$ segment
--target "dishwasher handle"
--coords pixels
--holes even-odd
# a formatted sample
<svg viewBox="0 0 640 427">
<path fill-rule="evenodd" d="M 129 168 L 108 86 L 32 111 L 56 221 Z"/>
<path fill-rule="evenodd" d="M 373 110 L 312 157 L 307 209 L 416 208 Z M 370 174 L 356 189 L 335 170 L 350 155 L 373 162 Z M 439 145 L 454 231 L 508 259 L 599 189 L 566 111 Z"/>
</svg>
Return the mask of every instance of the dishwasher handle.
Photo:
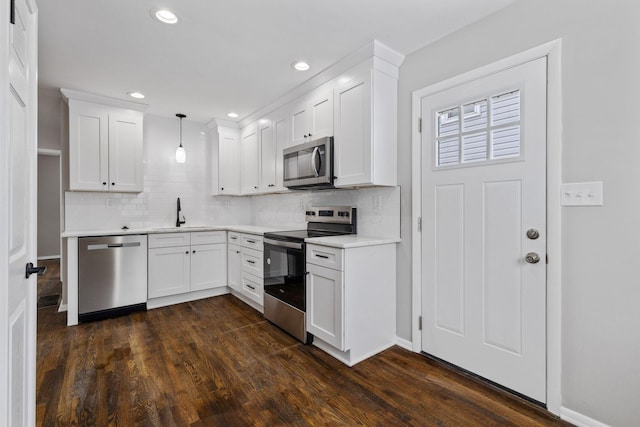
<svg viewBox="0 0 640 427">
<path fill-rule="evenodd" d="M 100 244 L 88 245 L 87 248 L 88 251 L 94 250 L 111 249 L 129 247 L 137 247 L 141 246 L 141 242 L 127 242 L 123 243 L 118 243 Z"/>
</svg>

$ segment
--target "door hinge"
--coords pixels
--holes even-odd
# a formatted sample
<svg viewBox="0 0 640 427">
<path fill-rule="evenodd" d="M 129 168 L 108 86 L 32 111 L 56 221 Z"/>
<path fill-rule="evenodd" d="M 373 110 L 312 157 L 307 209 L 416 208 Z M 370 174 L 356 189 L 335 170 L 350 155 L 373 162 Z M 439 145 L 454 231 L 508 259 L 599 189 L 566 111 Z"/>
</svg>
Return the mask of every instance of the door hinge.
<svg viewBox="0 0 640 427">
<path fill-rule="evenodd" d="M 418 233 L 419 232 L 423 231 L 422 230 L 422 221 L 421 217 L 418 217 L 417 222 Z"/>
<path fill-rule="evenodd" d="M 15 0 L 10 0 L 10 24 L 15 24 Z"/>
<path fill-rule="evenodd" d="M 420 116 L 418 119 L 418 132 L 421 133 L 422 133 L 422 119 Z"/>
<path fill-rule="evenodd" d="M 418 319 L 418 329 L 421 330 L 422 330 L 422 316 L 419 316 Z"/>
</svg>

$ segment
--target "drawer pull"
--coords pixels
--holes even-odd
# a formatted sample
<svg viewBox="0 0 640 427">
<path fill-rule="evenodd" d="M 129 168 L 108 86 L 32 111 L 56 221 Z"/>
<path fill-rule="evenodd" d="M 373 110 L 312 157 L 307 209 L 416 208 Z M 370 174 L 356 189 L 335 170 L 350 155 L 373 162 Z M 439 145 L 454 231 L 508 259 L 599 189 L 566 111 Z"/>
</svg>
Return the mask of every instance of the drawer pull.
<svg viewBox="0 0 640 427">
<path fill-rule="evenodd" d="M 246 287 L 250 288 L 250 289 L 255 291 L 256 288 L 253 286 L 249 284 L 246 284 Z"/>
<path fill-rule="evenodd" d="M 255 240 L 251 240 L 247 239 L 246 241 L 249 243 L 254 244 L 257 242 Z"/>
<path fill-rule="evenodd" d="M 251 260 L 246 260 L 246 262 L 251 264 L 255 264 L 255 261 Z"/>
<path fill-rule="evenodd" d="M 316 257 L 325 259 L 329 259 L 329 256 L 318 254 L 316 254 Z"/>
<path fill-rule="evenodd" d="M 233 236 L 230 236 L 230 239 L 233 240 L 237 240 L 237 237 Z"/>
</svg>

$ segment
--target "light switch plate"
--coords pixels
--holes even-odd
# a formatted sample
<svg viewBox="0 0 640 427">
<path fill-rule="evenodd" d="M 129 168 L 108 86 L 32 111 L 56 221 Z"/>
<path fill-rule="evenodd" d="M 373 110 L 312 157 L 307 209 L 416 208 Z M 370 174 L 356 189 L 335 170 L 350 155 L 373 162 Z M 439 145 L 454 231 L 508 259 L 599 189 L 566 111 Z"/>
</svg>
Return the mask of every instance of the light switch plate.
<svg viewBox="0 0 640 427">
<path fill-rule="evenodd" d="M 583 182 L 581 183 L 566 183 L 561 185 L 562 202 L 562 206 L 603 206 L 603 182 Z"/>
</svg>

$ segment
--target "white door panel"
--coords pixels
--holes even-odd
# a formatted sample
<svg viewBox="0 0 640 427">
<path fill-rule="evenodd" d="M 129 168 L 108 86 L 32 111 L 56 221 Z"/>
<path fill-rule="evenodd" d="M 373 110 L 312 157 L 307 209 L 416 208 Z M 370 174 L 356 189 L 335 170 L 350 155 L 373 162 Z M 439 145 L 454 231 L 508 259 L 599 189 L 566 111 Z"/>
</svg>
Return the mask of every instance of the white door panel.
<svg viewBox="0 0 640 427">
<path fill-rule="evenodd" d="M 15 24 L 3 23 L 1 29 L 9 34 L 10 49 L 2 53 L 9 61 L 3 60 L 8 80 L 2 78 L 3 90 L 1 97 L 7 119 L 0 145 L 0 169 L 2 182 L 6 184 L 6 192 L 0 193 L 0 205 L 7 208 L 0 216 L 1 224 L 0 242 L 5 249 L 1 251 L 3 258 L 0 271 L 7 276 L 0 277 L 0 296 L 4 309 L 0 311 L 0 335 L 5 357 L 0 356 L 0 425 L 21 427 L 35 425 L 36 280 L 36 276 L 24 277 L 27 263 L 36 261 L 36 196 L 37 192 L 36 167 L 37 92 L 36 79 L 37 40 L 36 36 L 37 20 L 35 8 L 31 11 L 24 0 L 15 0 Z"/>
<path fill-rule="evenodd" d="M 545 316 L 546 308 L 545 256 L 546 252 L 546 58 L 529 63 L 427 96 L 422 99 L 422 144 L 423 282 L 422 286 L 423 350 L 541 402 L 546 400 L 545 368 L 546 348 Z M 528 252 L 536 252 L 542 260 L 536 264 L 524 262 Z M 533 240 L 526 237 L 529 228 L 538 229 L 540 238 Z"/>
</svg>

